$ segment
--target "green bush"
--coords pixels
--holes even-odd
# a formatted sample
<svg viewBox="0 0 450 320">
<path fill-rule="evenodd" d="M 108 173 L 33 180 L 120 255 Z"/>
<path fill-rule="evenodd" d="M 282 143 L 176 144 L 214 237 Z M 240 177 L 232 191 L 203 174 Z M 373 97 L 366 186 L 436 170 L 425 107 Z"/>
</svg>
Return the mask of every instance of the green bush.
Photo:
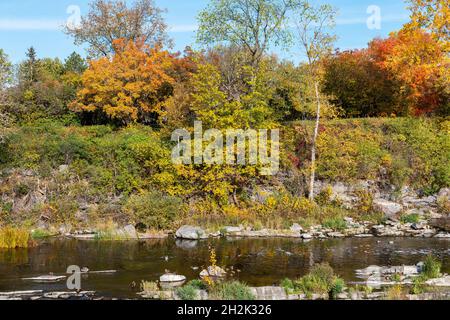
<svg viewBox="0 0 450 320">
<path fill-rule="evenodd" d="M 212 298 L 218 300 L 254 300 L 255 298 L 251 292 L 248 286 L 244 284 L 237 281 L 233 281 L 231 282 L 224 282 L 216 284 L 212 289 L 210 293 Z"/>
<path fill-rule="evenodd" d="M 404 223 L 411 223 L 411 224 L 415 223 L 419 223 L 420 221 L 420 215 L 418 214 L 411 214 L 407 215 L 402 215 L 400 219 L 401 222 Z"/>
<path fill-rule="evenodd" d="M 192 286 L 198 289 L 199 290 L 205 290 L 207 289 L 207 285 L 201 280 L 197 279 L 195 279 L 190 281 L 186 284 Z"/>
<path fill-rule="evenodd" d="M 345 282 L 342 278 L 336 277 L 333 284 L 330 292 L 330 296 L 334 299 L 336 299 L 338 295 L 339 294 L 344 292 L 345 286 Z"/>
<path fill-rule="evenodd" d="M 287 293 L 290 294 L 291 294 L 295 292 L 295 285 L 293 281 L 290 279 L 286 278 L 282 280 L 280 284 L 282 288 L 284 288 Z"/>
<path fill-rule="evenodd" d="M 194 287 L 196 286 L 190 285 L 189 284 L 182 287 L 176 289 L 176 293 L 178 297 L 182 300 L 196 300 L 199 298 L 198 295 L 198 288 Z"/>
<path fill-rule="evenodd" d="M 165 195 L 160 192 L 154 191 L 150 192 L 146 192 L 138 195 L 132 195 L 128 200 L 124 207 L 124 212 L 127 213 L 134 222 L 144 224 L 146 227 L 161 230 L 171 228 L 178 217 L 179 217 L 182 210 L 182 200 L 179 198 Z"/>
<path fill-rule="evenodd" d="M 441 276 L 441 268 L 442 264 L 436 258 L 431 255 L 428 255 L 424 262 L 423 271 L 422 269 L 422 274 L 425 275 L 428 279 L 437 278 Z"/>
<path fill-rule="evenodd" d="M 345 287 L 345 283 L 343 279 L 340 278 L 335 275 L 333 270 L 330 265 L 325 263 L 314 265 L 310 273 L 299 279 L 294 282 L 295 289 L 303 293 L 308 297 L 312 297 L 312 294 L 327 295 L 331 298 L 335 298 L 337 294 L 342 293 Z"/>
</svg>

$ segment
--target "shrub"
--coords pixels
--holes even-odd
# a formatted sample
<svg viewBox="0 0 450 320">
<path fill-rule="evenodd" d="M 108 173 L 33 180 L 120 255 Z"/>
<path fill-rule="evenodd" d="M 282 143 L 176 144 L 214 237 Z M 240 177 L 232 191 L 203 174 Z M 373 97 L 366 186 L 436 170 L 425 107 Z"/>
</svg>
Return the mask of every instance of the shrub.
<svg viewBox="0 0 450 320">
<path fill-rule="evenodd" d="M 364 215 L 364 214 L 368 214 L 373 212 L 374 210 L 373 200 L 373 195 L 370 191 L 362 189 L 359 189 L 354 192 L 358 202 L 356 208 L 357 206 L 358 211 Z"/>
<path fill-rule="evenodd" d="M 197 279 L 195 279 L 188 282 L 187 285 L 193 286 L 195 288 L 199 290 L 205 290 L 207 289 L 207 285 L 201 280 Z"/>
<path fill-rule="evenodd" d="M 330 203 L 333 195 L 333 190 L 331 186 L 327 186 L 327 187 L 321 190 L 319 194 L 315 197 L 315 201 L 320 205 L 326 205 Z"/>
<path fill-rule="evenodd" d="M 406 223 L 411 223 L 411 224 L 415 223 L 419 223 L 420 221 L 420 215 L 418 214 L 410 214 L 408 215 L 402 215 L 400 219 L 401 222 L 405 224 Z"/>
<path fill-rule="evenodd" d="M 137 195 L 132 195 L 128 200 L 124 207 L 124 212 L 128 214 L 134 222 L 144 224 L 146 227 L 161 230 L 171 228 L 177 217 L 179 217 L 182 210 L 182 200 L 176 197 L 168 196 L 156 191 L 147 192 Z"/>
<path fill-rule="evenodd" d="M 0 248 L 12 249 L 19 248 L 27 248 L 29 243 L 30 237 L 29 231 L 22 228 L 4 227 L 0 229 Z"/>
<path fill-rule="evenodd" d="M 251 292 L 248 286 L 244 284 L 237 281 L 233 281 L 231 282 L 223 282 L 218 284 L 213 287 L 210 293 L 213 299 L 222 300 L 254 300 L 255 298 Z"/>
<path fill-rule="evenodd" d="M 189 284 L 182 287 L 176 289 L 176 293 L 178 297 L 182 300 L 197 300 L 198 298 L 198 288 L 194 287 L 196 286 L 190 285 Z"/>
<path fill-rule="evenodd" d="M 431 255 L 428 255 L 424 262 L 424 264 L 422 272 L 428 279 L 437 278 L 441 276 L 441 265 L 442 265 L 436 258 Z"/>
<path fill-rule="evenodd" d="M 332 229 L 336 231 L 341 231 L 347 228 L 347 224 L 345 220 L 341 217 L 332 217 L 334 218 L 329 218 L 323 221 L 322 225 L 326 228 Z"/>
<path fill-rule="evenodd" d="M 147 296 L 152 298 L 156 297 L 160 297 L 160 289 L 157 283 L 152 281 L 144 281 L 144 279 L 141 283 L 140 288 L 143 293 Z"/>
<path fill-rule="evenodd" d="M 411 293 L 414 294 L 420 294 L 424 293 L 425 289 L 425 283 L 428 279 L 427 276 L 422 274 L 423 275 L 418 276 L 413 279 L 413 283 L 411 289 Z"/>
<path fill-rule="evenodd" d="M 333 270 L 330 265 L 326 263 L 316 264 L 312 269 L 310 273 L 301 278 L 295 282 L 295 285 L 298 289 L 309 297 L 313 294 L 319 294 L 321 295 L 330 294 L 333 287 L 335 283 L 336 278 Z"/>
<path fill-rule="evenodd" d="M 280 284 L 282 288 L 284 288 L 287 293 L 290 294 L 295 292 L 295 285 L 293 281 L 290 279 L 286 278 L 282 280 Z"/>
<path fill-rule="evenodd" d="M 334 280 L 334 282 L 331 289 L 330 296 L 334 299 L 336 299 L 338 294 L 343 293 L 345 288 L 345 282 L 342 278 L 336 277 Z"/>
<path fill-rule="evenodd" d="M 405 298 L 406 293 L 404 289 L 401 284 L 397 284 L 387 289 L 386 294 L 386 298 L 389 300 L 404 300 Z"/>
</svg>

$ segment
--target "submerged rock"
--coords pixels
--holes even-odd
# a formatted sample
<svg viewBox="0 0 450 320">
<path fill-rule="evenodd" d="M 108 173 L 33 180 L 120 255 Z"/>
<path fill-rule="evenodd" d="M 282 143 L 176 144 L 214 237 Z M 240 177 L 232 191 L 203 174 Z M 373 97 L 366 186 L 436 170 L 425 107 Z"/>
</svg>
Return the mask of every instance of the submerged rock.
<svg viewBox="0 0 450 320">
<path fill-rule="evenodd" d="M 208 237 L 206 233 L 203 229 L 199 227 L 189 226 L 183 226 L 177 230 L 176 233 L 176 237 L 181 239 L 196 240 L 209 238 Z"/>
</svg>

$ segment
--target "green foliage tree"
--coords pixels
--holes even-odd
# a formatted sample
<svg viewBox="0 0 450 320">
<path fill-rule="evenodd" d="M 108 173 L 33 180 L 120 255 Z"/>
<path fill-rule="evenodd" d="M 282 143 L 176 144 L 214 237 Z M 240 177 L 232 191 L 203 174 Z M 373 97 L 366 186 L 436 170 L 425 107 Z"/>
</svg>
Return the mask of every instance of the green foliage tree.
<svg viewBox="0 0 450 320">
<path fill-rule="evenodd" d="M 271 45 L 284 45 L 288 43 L 290 39 L 290 35 L 288 23 L 288 14 L 294 7 L 298 5 L 298 1 L 293 0 L 212 0 L 207 8 L 200 13 L 198 19 L 200 24 L 197 36 L 199 42 L 206 45 L 217 44 L 229 44 L 245 49 L 249 54 L 249 65 L 254 68 L 258 67 L 265 54 Z"/>
</svg>

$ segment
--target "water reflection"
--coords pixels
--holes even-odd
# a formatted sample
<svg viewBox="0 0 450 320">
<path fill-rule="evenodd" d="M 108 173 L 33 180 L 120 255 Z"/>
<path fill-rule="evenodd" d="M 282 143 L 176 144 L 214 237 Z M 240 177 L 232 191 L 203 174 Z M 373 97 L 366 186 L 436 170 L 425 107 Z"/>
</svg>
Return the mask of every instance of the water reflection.
<svg viewBox="0 0 450 320">
<path fill-rule="evenodd" d="M 167 270 L 185 275 L 190 279 L 197 278 L 200 270 L 209 263 L 209 246 L 216 248 L 218 264 L 235 270 L 235 277 L 254 286 L 278 284 L 281 279 L 287 277 L 293 278 L 301 276 L 308 272 L 314 263 L 326 261 L 332 265 L 336 272 L 349 281 L 356 281 L 354 270 L 373 265 L 391 265 L 414 264 L 424 258 L 427 254 L 432 253 L 442 261 L 444 272 L 450 272 L 450 259 L 449 241 L 445 239 L 382 239 L 376 238 L 358 239 L 304 241 L 297 239 L 219 239 L 200 241 L 176 241 L 171 239 L 129 242 L 108 242 L 65 240 L 51 240 L 42 242 L 40 246 L 24 250 L 0 250 L 0 291 L 41 289 L 48 290 L 65 290 L 64 283 L 42 285 L 27 282 L 20 279 L 51 273 L 63 275 L 69 265 L 76 265 L 94 270 L 119 270 L 116 274 L 94 274 L 85 276 L 82 283 L 85 290 L 94 290 L 105 296 L 126 297 L 135 297 L 135 288 L 131 283 L 138 283 L 142 280 L 155 280 Z"/>
</svg>

